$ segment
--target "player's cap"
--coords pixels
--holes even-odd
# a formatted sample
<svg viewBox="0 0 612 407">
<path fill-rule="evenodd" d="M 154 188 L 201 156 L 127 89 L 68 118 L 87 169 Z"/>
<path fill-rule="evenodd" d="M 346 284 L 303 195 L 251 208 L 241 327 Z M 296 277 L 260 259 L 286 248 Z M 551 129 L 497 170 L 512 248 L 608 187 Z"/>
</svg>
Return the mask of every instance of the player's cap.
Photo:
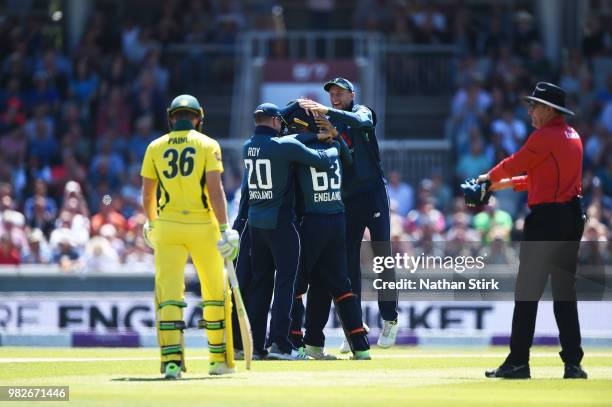
<svg viewBox="0 0 612 407">
<path fill-rule="evenodd" d="M 573 112 L 565 107 L 566 93 L 563 89 L 551 83 L 543 82 L 538 82 L 534 90 L 530 96 L 525 96 L 526 100 L 544 104 L 552 107 L 562 113 L 567 115 L 574 116 Z"/>
<path fill-rule="evenodd" d="M 324 84 L 324 90 L 328 92 L 331 87 L 331 86 L 335 85 L 351 92 L 354 92 L 355 90 L 353 85 L 350 81 L 346 79 L 341 77 L 337 77 L 329 81 Z"/>
<path fill-rule="evenodd" d="M 254 116 L 263 116 L 276 117 L 280 116 L 279 107 L 272 103 L 263 103 L 256 108 L 254 112 Z"/>
</svg>

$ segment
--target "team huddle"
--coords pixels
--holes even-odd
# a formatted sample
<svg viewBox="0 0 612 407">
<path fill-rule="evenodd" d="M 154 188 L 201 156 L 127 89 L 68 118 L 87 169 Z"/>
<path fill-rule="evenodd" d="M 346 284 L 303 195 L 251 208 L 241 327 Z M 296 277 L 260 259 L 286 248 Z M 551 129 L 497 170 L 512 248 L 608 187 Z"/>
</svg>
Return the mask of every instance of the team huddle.
<svg viewBox="0 0 612 407">
<path fill-rule="evenodd" d="M 372 109 L 354 103 L 354 86 L 345 78 L 337 78 L 323 85 L 330 96 L 331 108 L 305 98 L 292 101 L 282 109 L 268 102 L 258 106 L 254 113 L 255 131 L 243 147 L 244 170 L 239 213 L 231 229 L 228 224 L 225 200 L 220 175 L 223 169 L 219 144 L 200 132 L 204 112 L 195 98 L 185 94 L 175 98 L 168 111 L 171 132 L 149 144 L 143 163 L 143 204 L 149 221 L 144 230 L 146 240 L 155 250 L 156 268 L 155 291 L 158 335 L 162 357 L 161 372 L 168 378 L 178 378 L 186 368 L 183 343 L 184 265 L 191 254 L 202 287 L 203 315 L 198 327 L 207 329 L 210 357 L 209 374 L 225 374 L 235 372 L 234 359 L 306 360 L 336 358 L 325 352 L 324 328 L 333 302 L 346 337 L 340 351 L 357 360 L 370 360 L 367 328 L 362 321 L 360 295 L 360 247 L 365 228 L 369 228 L 373 240 L 387 243 L 377 247 L 381 255 L 391 254 L 389 208 L 375 131 L 376 117 Z M 232 304 L 222 259 L 235 260 L 236 273 L 252 330 L 252 345 L 236 314 L 231 319 Z M 388 348 L 394 344 L 397 333 L 397 297 L 379 299 L 380 313 L 385 322 L 377 345 Z M 394 270 L 383 271 L 383 278 L 394 279 Z"/>
</svg>

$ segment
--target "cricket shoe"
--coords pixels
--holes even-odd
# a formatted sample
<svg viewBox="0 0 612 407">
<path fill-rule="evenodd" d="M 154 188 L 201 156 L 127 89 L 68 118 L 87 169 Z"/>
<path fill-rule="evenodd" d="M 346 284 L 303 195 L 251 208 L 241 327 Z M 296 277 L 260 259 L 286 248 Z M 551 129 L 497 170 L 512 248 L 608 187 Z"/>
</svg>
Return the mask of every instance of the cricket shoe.
<svg viewBox="0 0 612 407">
<path fill-rule="evenodd" d="M 225 362 L 210 362 L 209 367 L 209 374 L 212 375 L 218 375 L 231 374 L 235 373 L 235 368 L 229 368 Z"/>
<path fill-rule="evenodd" d="M 519 365 L 516 366 L 504 363 L 496 369 L 487 371 L 485 372 L 485 376 L 489 378 L 521 379 L 527 379 L 531 378 L 529 364 Z"/>
<path fill-rule="evenodd" d="M 165 366 L 165 379 L 178 379 L 181 377 L 181 373 L 182 369 L 180 363 L 172 362 L 167 362 Z"/>
<path fill-rule="evenodd" d="M 371 360 L 371 357 L 368 350 L 365 350 L 361 351 L 355 351 L 353 355 L 351 356 L 351 360 Z"/>
<path fill-rule="evenodd" d="M 350 353 L 351 349 L 347 339 L 345 337 L 339 349 L 339 351 L 341 354 L 345 354 Z"/>
<path fill-rule="evenodd" d="M 292 351 L 288 353 L 281 350 L 276 343 L 272 343 L 268 353 L 267 359 L 270 360 L 311 360 L 312 358 L 306 354 L 304 348 L 299 348 L 298 350 L 292 349 Z"/>
<path fill-rule="evenodd" d="M 349 343 L 346 337 L 345 337 L 338 351 L 342 354 L 346 354 L 351 352 L 350 344 Z M 365 323 L 363 323 L 363 326 L 366 332 L 366 334 L 369 333 L 370 329 L 368 325 Z"/>
<path fill-rule="evenodd" d="M 268 358 L 268 354 L 266 353 L 262 353 L 254 352 L 252 358 L 252 360 L 267 360 Z"/>
<path fill-rule="evenodd" d="M 395 344 L 397 335 L 399 329 L 399 325 L 397 320 L 393 321 L 385 321 L 384 322 L 382 331 L 377 341 L 377 345 L 382 348 L 389 348 Z"/>
<path fill-rule="evenodd" d="M 304 347 L 300 347 L 300 348 L 296 350 L 294 348 L 291 352 L 292 360 L 312 360 L 313 358 L 306 353 Z"/>
<path fill-rule="evenodd" d="M 337 360 L 337 357 L 333 355 L 326 353 L 324 347 L 318 347 L 309 345 L 305 345 L 305 354 L 312 358 L 316 360 Z"/>
<path fill-rule="evenodd" d="M 244 351 L 239 349 L 234 349 L 234 360 L 238 361 L 242 361 L 246 359 L 245 358 Z M 265 360 L 267 359 L 267 355 L 262 353 L 254 352 L 252 356 L 252 360 Z"/>
<path fill-rule="evenodd" d="M 588 377 L 587 373 L 584 371 L 580 365 L 565 364 L 565 370 L 563 378 L 566 379 L 587 379 Z"/>
</svg>

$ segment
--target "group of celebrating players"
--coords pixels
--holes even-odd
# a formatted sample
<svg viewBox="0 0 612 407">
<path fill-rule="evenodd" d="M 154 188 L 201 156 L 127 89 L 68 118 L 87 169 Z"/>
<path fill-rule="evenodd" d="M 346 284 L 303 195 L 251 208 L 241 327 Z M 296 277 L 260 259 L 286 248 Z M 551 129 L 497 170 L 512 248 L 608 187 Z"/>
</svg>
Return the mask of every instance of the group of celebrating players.
<svg viewBox="0 0 612 407">
<path fill-rule="evenodd" d="M 244 171 L 239 213 L 231 229 L 228 224 L 225 199 L 220 175 L 223 170 L 219 143 L 200 132 L 204 113 L 197 100 L 189 95 L 177 96 L 167 111 L 171 132 L 150 143 L 143 161 L 143 205 L 149 220 L 144 229 L 145 239 L 155 249 L 157 329 L 161 352 L 161 372 L 168 378 L 177 378 L 186 370 L 183 338 L 184 266 L 190 254 L 201 281 L 203 315 L 198 327 L 207 329 L 210 357 L 209 374 L 226 374 L 235 372 L 234 360 L 245 358 L 236 314 L 231 318 L 232 305 L 223 267 L 223 258 L 236 261 L 236 271 L 252 329 L 253 359 L 287 360 L 336 359 L 325 352 L 324 328 L 333 302 L 346 337 L 340 350 L 358 360 L 370 360 L 367 328 L 361 320 L 360 247 L 365 228 L 369 229 L 373 241 L 386 242 L 376 248 L 390 254 L 389 206 L 375 131 L 376 115 L 372 109 L 355 103 L 355 88 L 346 78 L 336 78 L 323 85 L 330 97 L 331 107 L 306 99 L 298 99 L 281 108 L 268 102 L 258 106 L 254 113 L 255 131 L 243 146 Z M 383 325 L 378 343 L 381 347 L 393 346 L 397 333 L 397 297 L 378 299 Z M 383 278 L 393 279 L 394 270 L 383 271 Z M 307 297 L 306 308 L 302 298 Z"/>
</svg>

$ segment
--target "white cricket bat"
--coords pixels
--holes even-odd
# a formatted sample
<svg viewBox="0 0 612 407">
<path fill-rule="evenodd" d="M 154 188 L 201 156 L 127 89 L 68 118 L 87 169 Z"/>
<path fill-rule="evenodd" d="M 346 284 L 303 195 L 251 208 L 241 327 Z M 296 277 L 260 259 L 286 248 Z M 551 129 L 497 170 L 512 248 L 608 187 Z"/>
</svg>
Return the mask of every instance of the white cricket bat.
<svg viewBox="0 0 612 407">
<path fill-rule="evenodd" d="M 250 367 L 253 355 L 253 342 L 250 323 L 241 294 L 235 270 L 232 261 L 226 258 L 226 269 L 231 288 L 234 295 L 236 310 L 238 318 L 243 347 L 245 361 L 247 370 L 250 370 Z"/>
</svg>

